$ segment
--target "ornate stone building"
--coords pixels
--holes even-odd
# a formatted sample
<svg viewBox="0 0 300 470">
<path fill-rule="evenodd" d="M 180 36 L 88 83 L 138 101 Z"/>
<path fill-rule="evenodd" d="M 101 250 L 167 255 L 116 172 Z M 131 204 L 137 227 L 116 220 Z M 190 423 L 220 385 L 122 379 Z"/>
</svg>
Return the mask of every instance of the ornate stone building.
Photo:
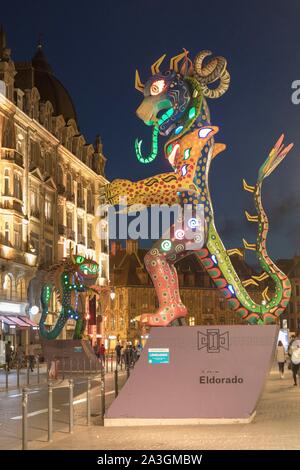
<svg viewBox="0 0 300 470">
<path fill-rule="evenodd" d="M 287 308 L 281 316 L 281 326 L 286 327 L 292 332 L 300 330 L 300 256 L 295 256 L 291 259 L 283 259 L 279 260 L 277 264 L 288 276 L 291 282 L 292 288 L 291 299 Z"/>
<path fill-rule="evenodd" d="M 101 267 L 99 284 L 106 285 L 108 277 L 108 239 L 99 241 L 95 235 L 95 210 L 99 202 L 99 190 L 107 181 L 104 175 L 105 160 L 101 140 L 98 135 L 94 145 L 87 142 L 79 129 L 75 108 L 68 92 L 55 76 L 45 56 L 40 44 L 32 60 L 24 62 L 14 62 L 7 46 L 4 32 L 1 28 L 0 35 L 0 321 L 2 339 L 11 339 L 15 342 L 15 331 L 23 343 L 28 337 L 28 327 L 24 324 L 27 302 L 27 288 L 38 267 L 55 263 L 67 255 L 71 246 L 80 253 L 88 254 L 98 261 Z M 107 233 L 107 221 L 103 218 L 102 223 Z M 57 310 L 53 304 L 53 315 Z M 49 323 L 53 320 L 49 314 Z"/>
<path fill-rule="evenodd" d="M 137 241 L 127 239 L 126 248 L 122 248 L 120 243 L 113 242 L 110 259 L 110 279 L 116 294 L 114 300 L 108 299 L 107 306 L 104 312 L 104 319 L 106 344 L 112 350 L 118 340 L 122 342 L 130 341 L 134 343 L 146 339 L 147 331 L 140 331 L 138 322 L 133 319 L 140 314 L 154 312 L 158 305 L 154 289 L 150 277 L 145 269 L 143 260 L 147 251 L 138 247 Z M 196 258 L 191 255 L 185 258 L 176 264 L 178 272 L 181 295 L 183 302 L 187 307 L 189 312 L 186 323 L 192 326 L 202 324 L 239 324 L 239 319 L 229 308 L 226 303 L 220 296 L 218 291 L 213 285 L 208 275 L 202 268 Z M 241 279 L 249 279 L 254 273 L 253 269 L 247 265 L 241 257 L 233 256 L 232 261 Z M 255 291 L 251 291 L 251 295 L 260 300 L 260 295 Z"/>
</svg>

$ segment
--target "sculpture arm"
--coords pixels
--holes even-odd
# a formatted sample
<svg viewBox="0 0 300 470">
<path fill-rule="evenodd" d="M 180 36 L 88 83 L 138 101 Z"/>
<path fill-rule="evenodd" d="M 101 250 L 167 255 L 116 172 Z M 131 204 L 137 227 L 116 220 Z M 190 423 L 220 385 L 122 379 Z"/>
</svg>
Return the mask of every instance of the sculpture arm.
<svg viewBox="0 0 300 470">
<path fill-rule="evenodd" d="M 105 187 L 105 194 L 107 202 L 114 205 L 120 203 L 120 197 L 127 197 L 127 205 L 138 204 L 142 204 L 147 205 L 168 203 L 170 204 L 178 202 L 177 192 L 181 189 L 182 181 L 179 185 L 179 179 L 177 173 L 173 172 L 161 174 L 135 182 L 123 179 L 117 179 Z"/>
</svg>

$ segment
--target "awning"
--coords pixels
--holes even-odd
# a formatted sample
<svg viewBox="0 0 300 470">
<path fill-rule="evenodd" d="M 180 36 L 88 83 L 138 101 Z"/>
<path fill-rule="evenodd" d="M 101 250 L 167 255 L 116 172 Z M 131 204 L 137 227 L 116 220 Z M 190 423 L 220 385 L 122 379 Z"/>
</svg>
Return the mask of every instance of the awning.
<svg viewBox="0 0 300 470">
<path fill-rule="evenodd" d="M 31 318 L 25 317 L 21 317 L 21 320 L 26 323 L 30 326 L 36 328 L 38 328 L 39 325 L 30 319 Z"/>
<path fill-rule="evenodd" d="M 10 319 L 9 318 L 9 317 L 4 316 L 0 316 L 0 321 L 2 321 L 8 325 L 11 326 L 15 326 L 15 323 Z"/>
<path fill-rule="evenodd" d="M 23 319 L 20 318 L 22 317 L 13 316 L 9 316 L 9 319 L 16 325 L 20 327 L 24 327 L 27 328 L 29 327 L 29 323 L 28 325 Z"/>
<path fill-rule="evenodd" d="M 8 325 L 11 326 L 17 326 L 23 328 L 30 328 L 28 327 L 38 328 L 38 324 L 37 324 L 29 318 L 25 316 L 20 317 L 14 316 L 7 316 L 1 315 L 0 317 L 0 321 L 2 321 Z"/>
</svg>

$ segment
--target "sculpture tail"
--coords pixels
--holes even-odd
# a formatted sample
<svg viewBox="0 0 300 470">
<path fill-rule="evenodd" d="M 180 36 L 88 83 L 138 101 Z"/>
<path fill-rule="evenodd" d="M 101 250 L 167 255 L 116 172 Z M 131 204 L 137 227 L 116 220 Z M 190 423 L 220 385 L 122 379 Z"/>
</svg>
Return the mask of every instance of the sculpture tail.
<svg viewBox="0 0 300 470">
<path fill-rule="evenodd" d="M 276 319 L 285 309 L 288 304 L 291 294 L 291 285 L 288 278 L 275 264 L 269 257 L 266 248 L 266 240 L 269 228 L 267 216 L 263 207 L 261 199 L 261 192 L 263 180 L 271 174 L 292 148 L 293 143 L 284 148 L 282 135 L 270 152 L 266 160 L 260 169 L 256 186 L 250 186 L 243 180 L 244 189 L 254 194 L 254 201 L 258 215 L 251 215 L 247 212 L 245 213 L 248 221 L 258 223 L 258 234 L 256 244 L 243 240 L 245 249 L 256 251 L 260 265 L 263 270 L 262 274 L 255 276 L 243 281 L 240 280 L 230 260 L 230 255 L 240 250 L 231 250 L 227 252 L 217 232 L 212 219 L 209 225 L 207 247 L 198 252 L 199 259 L 222 294 L 228 302 L 230 307 L 243 319 L 250 323 L 274 323 Z M 263 290 L 262 295 L 263 299 L 260 305 L 252 299 L 245 288 L 250 285 L 256 285 L 269 277 L 275 282 L 275 295 L 270 299 L 268 295 L 268 287 Z"/>
</svg>

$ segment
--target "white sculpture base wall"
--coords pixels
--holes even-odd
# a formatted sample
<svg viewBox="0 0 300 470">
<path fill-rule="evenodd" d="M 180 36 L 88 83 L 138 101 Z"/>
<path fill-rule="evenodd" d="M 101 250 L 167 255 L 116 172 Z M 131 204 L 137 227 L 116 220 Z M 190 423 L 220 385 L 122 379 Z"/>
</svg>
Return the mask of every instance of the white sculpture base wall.
<svg viewBox="0 0 300 470">
<path fill-rule="evenodd" d="M 271 366 L 279 328 L 275 325 L 265 326 L 221 326 L 208 326 L 152 328 L 146 345 L 130 377 L 108 410 L 105 417 L 105 426 L 120 426 L 188 424 L 249 423 L 255 415 L 255 410 Z"/>
</svg>

